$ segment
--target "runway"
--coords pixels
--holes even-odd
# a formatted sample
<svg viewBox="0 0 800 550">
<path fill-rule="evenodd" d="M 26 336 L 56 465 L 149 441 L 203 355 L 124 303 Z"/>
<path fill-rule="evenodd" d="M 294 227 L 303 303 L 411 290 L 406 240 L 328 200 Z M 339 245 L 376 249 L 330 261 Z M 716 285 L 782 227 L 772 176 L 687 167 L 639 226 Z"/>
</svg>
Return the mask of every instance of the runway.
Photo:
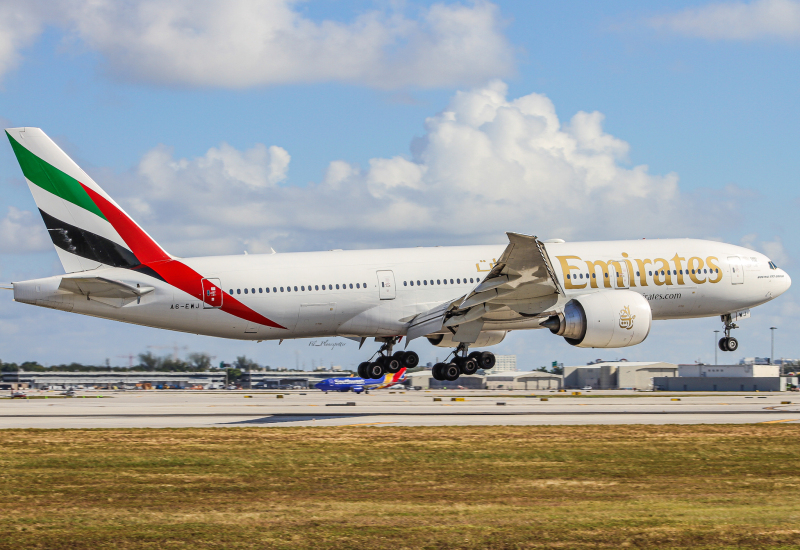
<svg viewBox="0 0 800 550">
<path fill-rule="evenodd" d="M 165 428 L 198 427 L 353 426 L 536 425 L 787 423 L 800 422 L 800 395 L 788 393 L 694 394 L 637 393 L 626 391 L 596 391 L 573 396 L 569 393 L 509 391 L 505 392 L 469 391 L 374 391 L 368 394 L 326 393 L 314 390 L 281 392 L 237 391 L 83 391 L 72 397 L 64 397 L 55 392 L 29 392 L 29 399 L 0 399 L 0 428 Z"/>
</svg>

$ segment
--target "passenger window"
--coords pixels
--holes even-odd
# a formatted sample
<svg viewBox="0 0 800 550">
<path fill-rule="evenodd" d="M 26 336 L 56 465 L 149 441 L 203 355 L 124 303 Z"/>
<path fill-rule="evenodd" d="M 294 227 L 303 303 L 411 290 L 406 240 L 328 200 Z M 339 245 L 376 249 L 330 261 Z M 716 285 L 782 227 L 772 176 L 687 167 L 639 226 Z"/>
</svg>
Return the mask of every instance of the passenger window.
<svg viewBox="0 0 800 550">
<path fill-rule="evenodd" d="M 460 284 L 460 279 L 457 279 L 457 283 Z"/>
<path fill-rule="evenodd" d="M 470 283 L 473 283 L 474 282 L 472 277 L 471 279 L 470 277 Z"/>
<path fill-rule="evenodd" d="M 254 295 L 255 293 L 255 288 L 252 288 L 251 291 Z"/>
<path fill-rule="evenodd" d="M 277 292 L 277 288 L 275 287 L 273 287 L 273 292 Z M 282 291 L 283 291 L 282 287 L 281 290 Z"/>
<path fill-rule="evenodd" d="M 423 281 L 424 285 L 426 285 L 427 287 L 428 282 L 429 281 L 425 280 Z"/>
<path fill-rule="evenodd" d="M 596 278 L 596 273 L 593 273 L 592 276 L 592 278 Z"/>
<path fill-rule="evenodd" d="M 291 292 L 291 287 L 287 286 L 287 292 Z"/>
<path fill-rule="evenodd" d="M 260 294 L 261 292 L 262 294 L 263 290 L 261 287 L 258 289 Z"/>
<path fill-rule="evenodd" d="M 367 284 L 365 283 L 361 284 L 364 286 L 362 287 L 366 289 L 367 288 Z"/>
<path fill-rule="evenodd" d="M 284 287 L 280 287 L 280 292 L 284 292 Z"/>
<path fill-rule="evenodd" d="M 607 273 L 605 273 L 605 278 L 608 278 L 609 276 L 609 274 Z"/>
<path fill-rule="evenodd" d="M 437 281 L 437 285 L 441 285 L 441 280 L 437 280 L 436 283 Z"/>
<path fill-rule="evenodd" d="M 237 294 L 241 294 L 241 289 L 237 289 Z"/>
<path fill-rule="evenodd" d="M 265 289 L 266 293 L 270 293 L 270 291 L 269 287 L 266 287 Z"/>
<path fill-rule="evenodd" d="M 339 289 L 339 285 L 337 283 L 336 285 L 336 289 L 338 290 Z"/>
<path fill-rule="evenodd" d="M 654 272 L 650 271 L 648 272 L 651 277 L 653 274 L 653 273 Z"/>
<path fill-rule="evenodd" d="M 447 285 L 445 284 L 447 284 L 447 279 L 443 279 L 443 284 Z"/>
<path fill-rule="evenodd" d="M 229 293 L 231 296 L 234 292 L 233 289 L 230 289 Z"/>
<path fill-rule="evenodd" d="M 406 281 L 404 281 L 404 286 L 408 286 L 408 282 Z"/>
<path fill-rule="evenodd" d="M 353 284 L 351 284 L 353 283 L 349 284 L 349 288 L 352 289 L 353 289 Z"/>
<path fill-rule="evenodd" d="M 319 290 L 319 286 L 317 285 L 316 284 L 314 288 L 317 292 Z"/>
<path fill-rule="evenodd" d="M 298 290 L 296 285 L 294 288 L 295 293 L 297 290 Z"/>
<path fill-rule="evenodd" d="M 421 286 L 421 283 L 418 279 L 417 282 L 417 286 Z"/>
</svg>

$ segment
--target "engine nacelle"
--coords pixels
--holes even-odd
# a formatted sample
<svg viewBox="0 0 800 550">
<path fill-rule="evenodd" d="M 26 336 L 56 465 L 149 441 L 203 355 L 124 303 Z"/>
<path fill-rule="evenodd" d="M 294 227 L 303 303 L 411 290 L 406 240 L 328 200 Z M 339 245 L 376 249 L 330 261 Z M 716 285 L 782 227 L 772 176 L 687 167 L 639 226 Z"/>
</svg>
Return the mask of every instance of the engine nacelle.
<svg viewBox="0 0 800 550">
<path fill-rule="evenodd" d="M 470 344 L 470 347 L 485 347 L 498 344 L 503 341 L 506 335 L 507 331 L 496 331 L 482 331 L 475 342 Z M 430 343 L 436 346 L 453 348 L 458 347 L 459 343 L 453 340 L 453 334 L 448 332 L 447 334 L 436 334 L 427 338 Z"/>
<path fill-rule="evenodd" d="M 566 304 L 563 312 L 544 321 L 541 325 L 550 329 L 553 333 L 564 337 L 567 342 L 573 346 L 590 348 L 612 348 L 632 346 L 643 342 L 649 333 L 652 321 L 652 313 L 648 302 L 641 294 L 628 290 L 609 290 L 575 297 Z"/>
</svg>

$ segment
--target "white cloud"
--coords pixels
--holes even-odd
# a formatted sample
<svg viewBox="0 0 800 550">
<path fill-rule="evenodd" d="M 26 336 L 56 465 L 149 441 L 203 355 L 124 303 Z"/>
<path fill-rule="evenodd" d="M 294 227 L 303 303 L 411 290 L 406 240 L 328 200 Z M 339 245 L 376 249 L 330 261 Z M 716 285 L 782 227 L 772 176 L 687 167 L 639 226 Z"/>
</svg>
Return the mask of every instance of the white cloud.
<svg viewBox="0 0 800 550">
<path fill-rule="evenodd" d="M 761 252 L 767 256 L 771 260 L 780 266 L 789 262 L 790 258 L 779 236 L 771 241 L 758 241 L 758 234 L 753 233 L 743 236 L 740 242 L 742 246 Z"/>
<path fill-rule="evenodd" d="M 45 23 L 61 26 L 79 45 L 101 53 L 106 71 L 121 79 L 167 85 L 235 88 L 292 83 L 336 81 L 389 89 L 407 86 L 432 87 L 479 83 L 514 72 L 514 51 L 503 34 L 498 6 L 486 0 L 475 0 L 467 5 L 461 3 L 435 4 L 410 16 L 407 9 L 387 8 L 366 12 L 345 23 L 332 20 L 315 21 L 301 14 L 298 0 L 136 0 L 121 2 L 114 0 L 63 0 L 55 4 L 41 0 L 5 0 L 0 15 L 0 76 L 18 59 L 18 50 L 38 34 Z"/>
<path fill-rule="evenodd" d="M 32 44 L 41 32 L 44 22 L 35 5 L 29 2 L 1 1 L 0 6 L 0 76 L 15 68 L 21 60 L 20 50 Z"/>
<path fill-rule="evenodd" d="M 2 238 L 0 242 L 0 253 L 27 253 L 40 252 L 46 250 L 52 250 L 52 243 L 40 217 L 33 212 L 20 210 L 10 205 L 6 217 L 0 219 L 0 234 Z"/>
<path fill-rule="evenodd" d="M 734 2 L 718 3 L 696 8 L 692 8 L 670 15 L 654 18 L 651 22 L 654 26 L 671 30 L 678 33 L 710 39 L 749 40 L 764 38 L 795 39 L 800 38 L 800 2 L 793 0 L 757 0 L 750 2 Z"/>
<path fill-rule="evenodd" d="M 242 152 L 224 144 L 195 159 L 176 159 L 167 147 L 159 146 L 143 156 L 131 182 L 116 182 L 123 194 L 121 201 L 173 253 L 184 255 L 268 250 L 269 245 L 280 251 L 340 248 L 503 242 L 505 230 L 570 239 L 626 238 L 715 234 L 720 216 L 732 217 L 738 202 L 707 201 L 704 196 L 681 193 L 676 174 L 653 175 L 645 165 L 627 165 L 628 143 L 603 131 L 603 114 L 578 112 L 567 124 L 560 122 L 552 102 L 540 93 L 509 100 L 505 84 L 497 82 L 476 90 L 457 93 L 445 110 L 425 121 L 425 136 L 412 142 L 412 155 L 370 159 L 366 167 L 340 160 L 331 162 L 321 182 L 301 187 L 275 184 L 286 176 L 290 154 L 279 147 L 259 145 Z"/>
</svg>

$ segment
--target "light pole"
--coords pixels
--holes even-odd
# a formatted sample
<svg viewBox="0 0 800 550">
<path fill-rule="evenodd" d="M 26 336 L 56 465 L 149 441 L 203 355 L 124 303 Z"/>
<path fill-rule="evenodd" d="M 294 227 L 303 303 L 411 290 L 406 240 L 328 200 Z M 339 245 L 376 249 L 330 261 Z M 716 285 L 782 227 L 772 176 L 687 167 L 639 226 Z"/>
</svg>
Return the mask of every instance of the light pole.
<svg viewBox="0 0 800 550">
<path fill-rule="evenodd" d="M 778 328 L 773 326 L 774 327 L 770 327 L 771 335 L 771 350 L 770 361 L 770 365 L 774 364 L 774 331 Z"/>
<path fill-rule="evenodd" d="M 717 357 L 718 349 L 717 340 L 717 336 L 720 331 L 718 330 L 714 330 L 714 347 L 715 365 L 717 365 Z"/>
</svg>

